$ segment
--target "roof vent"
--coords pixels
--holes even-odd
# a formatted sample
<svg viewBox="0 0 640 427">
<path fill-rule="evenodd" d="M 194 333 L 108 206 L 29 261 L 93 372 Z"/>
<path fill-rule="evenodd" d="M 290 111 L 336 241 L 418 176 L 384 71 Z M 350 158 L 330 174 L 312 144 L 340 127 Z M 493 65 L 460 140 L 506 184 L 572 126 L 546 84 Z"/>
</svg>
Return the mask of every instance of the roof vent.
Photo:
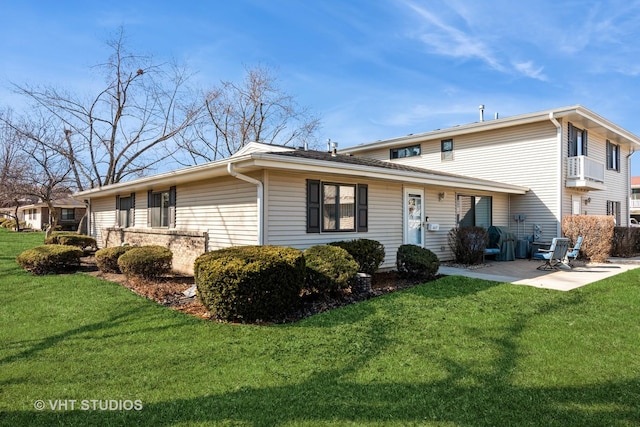
<svg viewBox="0 0 640 427">
<path fill-rule="evenodd" d="M 478 106 L 479 110 L 479 116 L 480 122 L 483 122 L 484 120 L 484 109 L 486 107 L 482 104 Z"/>
</svg>

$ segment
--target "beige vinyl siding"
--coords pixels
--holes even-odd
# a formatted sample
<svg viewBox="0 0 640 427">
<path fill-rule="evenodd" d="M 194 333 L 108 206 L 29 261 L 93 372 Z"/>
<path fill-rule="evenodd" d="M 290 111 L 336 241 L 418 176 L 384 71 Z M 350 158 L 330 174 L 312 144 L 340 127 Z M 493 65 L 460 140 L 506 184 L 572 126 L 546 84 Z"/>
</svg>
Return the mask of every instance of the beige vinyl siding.
<svg viewBox="0 0 640 427">
<path fill-rule="evenodd" d="M 207 181 L 202 181 L 186 185 L 179 185 L 176 189 L 176 229 L 183 230 L 209 232 L 208 251 L 230 246 L 257 244 L 257 186 L 250 183 L 231 177 Z"/>
<path fill-rule="evenodd" d="M 91 199 L 90 210 L 91 209 L 89 234 L 96 239 L 98 247 L 104 247 L 104 233 L 106 228 L 115 226 L 115 197 L 109 196 L 110 197 L 97 198 Z"/>
<path fill-rule="evenodd" d="M 268 177 L 267 207 L 266 220 L 268 225 L 265 244 L 290 246 L 302 249 L 318 244 L 324 244 L 336 241 L 363 238 L 377 240 L 385 246 L 386 256 L 382 268 L 394 268 L 397 248 L 402 242 L 402 197 L 402 188 L 400 184 L 369 180 L 359 180 L 352 177 L 343 177 L 332 175 L 310 175 L 298 173 L 287 173 L 270 171 Z M 368 216 L 369 224 L 367 232 L 334 232 L 306 233 L 306 179 L 316 179 L 327 182 L 350 184 L 368 184 Z"/>
<path fill-rule="evenodd" d="M 625 146 L 621 146 L 620 161 L 620 171 L 610 170 L 606 170 L 606 137 L 599 134 L 594 131 L 589 131 L 588 136 L 587 157 L 604 164 L 604 184 L 607 190 L 599 190 L 581 191 L 569 189 L 565 192 L 563 199 L 563 212 L 566 216 L 572 213 L 571 200 L 571 195 L 580 195 L 582 200 L 581 213 L 591 215 L 606 215 L 607 212 L 606 207 L 606 201 L 619 201 L 621 206 L 622 225 L 627 225 L 628 185 L 627 180 L 629 147 Z M 563 170 L 566 175 L 566 159 L 568 152 L 568 144 L 565 138 L 563 151 L 565 157 Z M 587 199 L 591 199 L 588 204 L 583 203 Z"/>
<path fill-rule="evenodd" d="M 500 210 L 496 210 L 496 197 L 494 194 L 494 225 L 508 226 L 512 231 L 516 232 L 516 223 L 508 218 L 515 213 L 527 214 L 527 232 L 522 234 L 532 234 L 534 223 L 541 224 L 544 238 L 555 237 L 560 218 L 559 211 L 560 170 L 561 166 L 560 153 L 557 146 L 556 128 L 549 120 L 507 128 L 468 134 L 453 137 L 454 147 L 454 161 L 441 161 L 441 139 L 435 139 L 422 142 L 421 147 L 422 155 L 395 160 L 393 162 L 500 182 L 528 187 L 530 191 L 526 195 L 511 196 L 510 206 Z M 389 161 L 389 149 L 382 149 L 358 154 Z M 509 205 L 509 198 L 500 198 L 504 204 Z M 495 216 L 498 212 L 502 212 L 503 218 Z"/>
</svg>

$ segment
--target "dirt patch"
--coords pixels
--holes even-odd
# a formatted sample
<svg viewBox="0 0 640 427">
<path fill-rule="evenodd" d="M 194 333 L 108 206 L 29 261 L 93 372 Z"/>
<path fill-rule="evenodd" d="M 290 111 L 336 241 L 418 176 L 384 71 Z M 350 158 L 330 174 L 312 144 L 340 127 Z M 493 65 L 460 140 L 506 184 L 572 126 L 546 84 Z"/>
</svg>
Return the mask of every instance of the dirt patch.
<svg viewBox="0 0 640 427">
<path fill-rule="evenodd" d="M 81 270 L 88 274 L 102 279 L 120 284 L 135 293 L 172 309 L 205 319 L 212 319 L 211 314 L 196 296 L 187 297 L 184 293 L 195 284 L 194 277 L 174 274 L 164 276 L 154 280 L 134 278 L 128 278 L 122 274 L 106 273 L 100 272 L 97 268 L 93 257 L 82 258 Z M 399 277 L 395 272 L 384 272 L 373 275 L 371 283 L 371 290 L 367 292 L 354 292 L 350 290 L 334 295 L 303 295 L 300 308 L 279 319 L 276 323 L 290 323 L 330 310 L 396 291 L 412 287 L 420 283 L 424 283 L 424 280 L 408 279 Z"/>
</svg>

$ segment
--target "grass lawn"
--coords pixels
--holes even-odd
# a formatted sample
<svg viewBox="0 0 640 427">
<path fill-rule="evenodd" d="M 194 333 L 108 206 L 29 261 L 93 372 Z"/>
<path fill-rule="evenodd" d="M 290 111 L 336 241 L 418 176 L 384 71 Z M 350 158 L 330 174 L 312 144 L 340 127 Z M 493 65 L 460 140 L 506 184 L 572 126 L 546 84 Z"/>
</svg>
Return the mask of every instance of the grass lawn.
<svg viewBox="0 0 640 427">
<path fill-rule="evenodd" d="M 16 233 L 0 229 L 0 425 L 139 425 L 328 426 L 361 425 L 401 426 L 412 425 L 455 426 L 640 426 L 640 270 L 634 270 L 568 293 L 458 277 L 446 278 L 305 319 L 295 324 L 268 326 L 230 325 L 202 320 L 160 306 L 138 296 L 123 287 L 82 274 L 36 277 L 21 271 L 13 260 L 20 251 L 41 243 L 42 233 Z M 139 410 L 100 410 L 100 405 L 132 406 L 135 400 Z"/>
</svg>

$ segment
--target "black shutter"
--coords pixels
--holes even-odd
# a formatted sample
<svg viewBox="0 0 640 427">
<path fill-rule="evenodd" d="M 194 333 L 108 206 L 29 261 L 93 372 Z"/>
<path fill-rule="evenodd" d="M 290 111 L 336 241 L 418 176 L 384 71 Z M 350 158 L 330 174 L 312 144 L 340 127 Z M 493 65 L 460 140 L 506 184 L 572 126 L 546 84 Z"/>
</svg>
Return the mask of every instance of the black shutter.
<svg viewBox="0 0 640 427">
<path fill-rule="evenodd" d="M 169 195 L 169 228 L 175 228 L 176 226 L 176 187 L 175 186 L 171 187 L 170 186 Z"/>
<path fill-rule="evenodd" d="M 616 166 L 615 170 L 619 172 L 621 169 L 620 157 L 621 149 L 620 145 L 617 145 L 616 148 Z"/>
<path fill-rule="evenodd" d="M 134 228 L 135 224 L 135 193 L 131 193 L 130 198 L 130 216 L 129 220 L 130 222 L 129 226 Z"/>
<path fill-rule="evenodd" d="M 321 212 L 320 191 L 320 180 L 307 180 L 307 233 L 319 233 L 320 231 Z"/>
<path fill-rule="evenodd" d="M 152 214 L 153 198 L 153 194 L 152 190 L 149 190 L 148 193 L 147 217 L 147 227 L 151 228 L 152 226 Z"/>
<path fill-rule="evenodd" d="M 575 157 L 577 152 L 577 148 L 576 135 L 573 125 L 570 123 L 568 123 L 568 157 Z"/>
<path fill-rule="evenodd" d="M 118 195 L 117 194 L 116 198 L 115 217 L 116 215 L 115 222 L 116 226 L 120 226 L 120 205 L 121 207 L 120 196 Z"/>
<path fill-rule="evenodd" d="M 607 169 L 612 169 L 613 164 L 612 159 L 612 152 L 613 147 L 610 141 L 608 139 L 606 142 L 606 165 Z"/>
<path fill-rule="evenodd" d="M 586 156 L 589 154 L 587 153 L 588 133 L 586 129 L 584 131 L 583 129 L 582 148 L 582 153 L 585 157 Z"/>
<path fill-rule="evenodd" d="M 364 184 L 358 184 L 357 189 L 357 232 L 368 232 L 368 185 Z"/>
</svg>

